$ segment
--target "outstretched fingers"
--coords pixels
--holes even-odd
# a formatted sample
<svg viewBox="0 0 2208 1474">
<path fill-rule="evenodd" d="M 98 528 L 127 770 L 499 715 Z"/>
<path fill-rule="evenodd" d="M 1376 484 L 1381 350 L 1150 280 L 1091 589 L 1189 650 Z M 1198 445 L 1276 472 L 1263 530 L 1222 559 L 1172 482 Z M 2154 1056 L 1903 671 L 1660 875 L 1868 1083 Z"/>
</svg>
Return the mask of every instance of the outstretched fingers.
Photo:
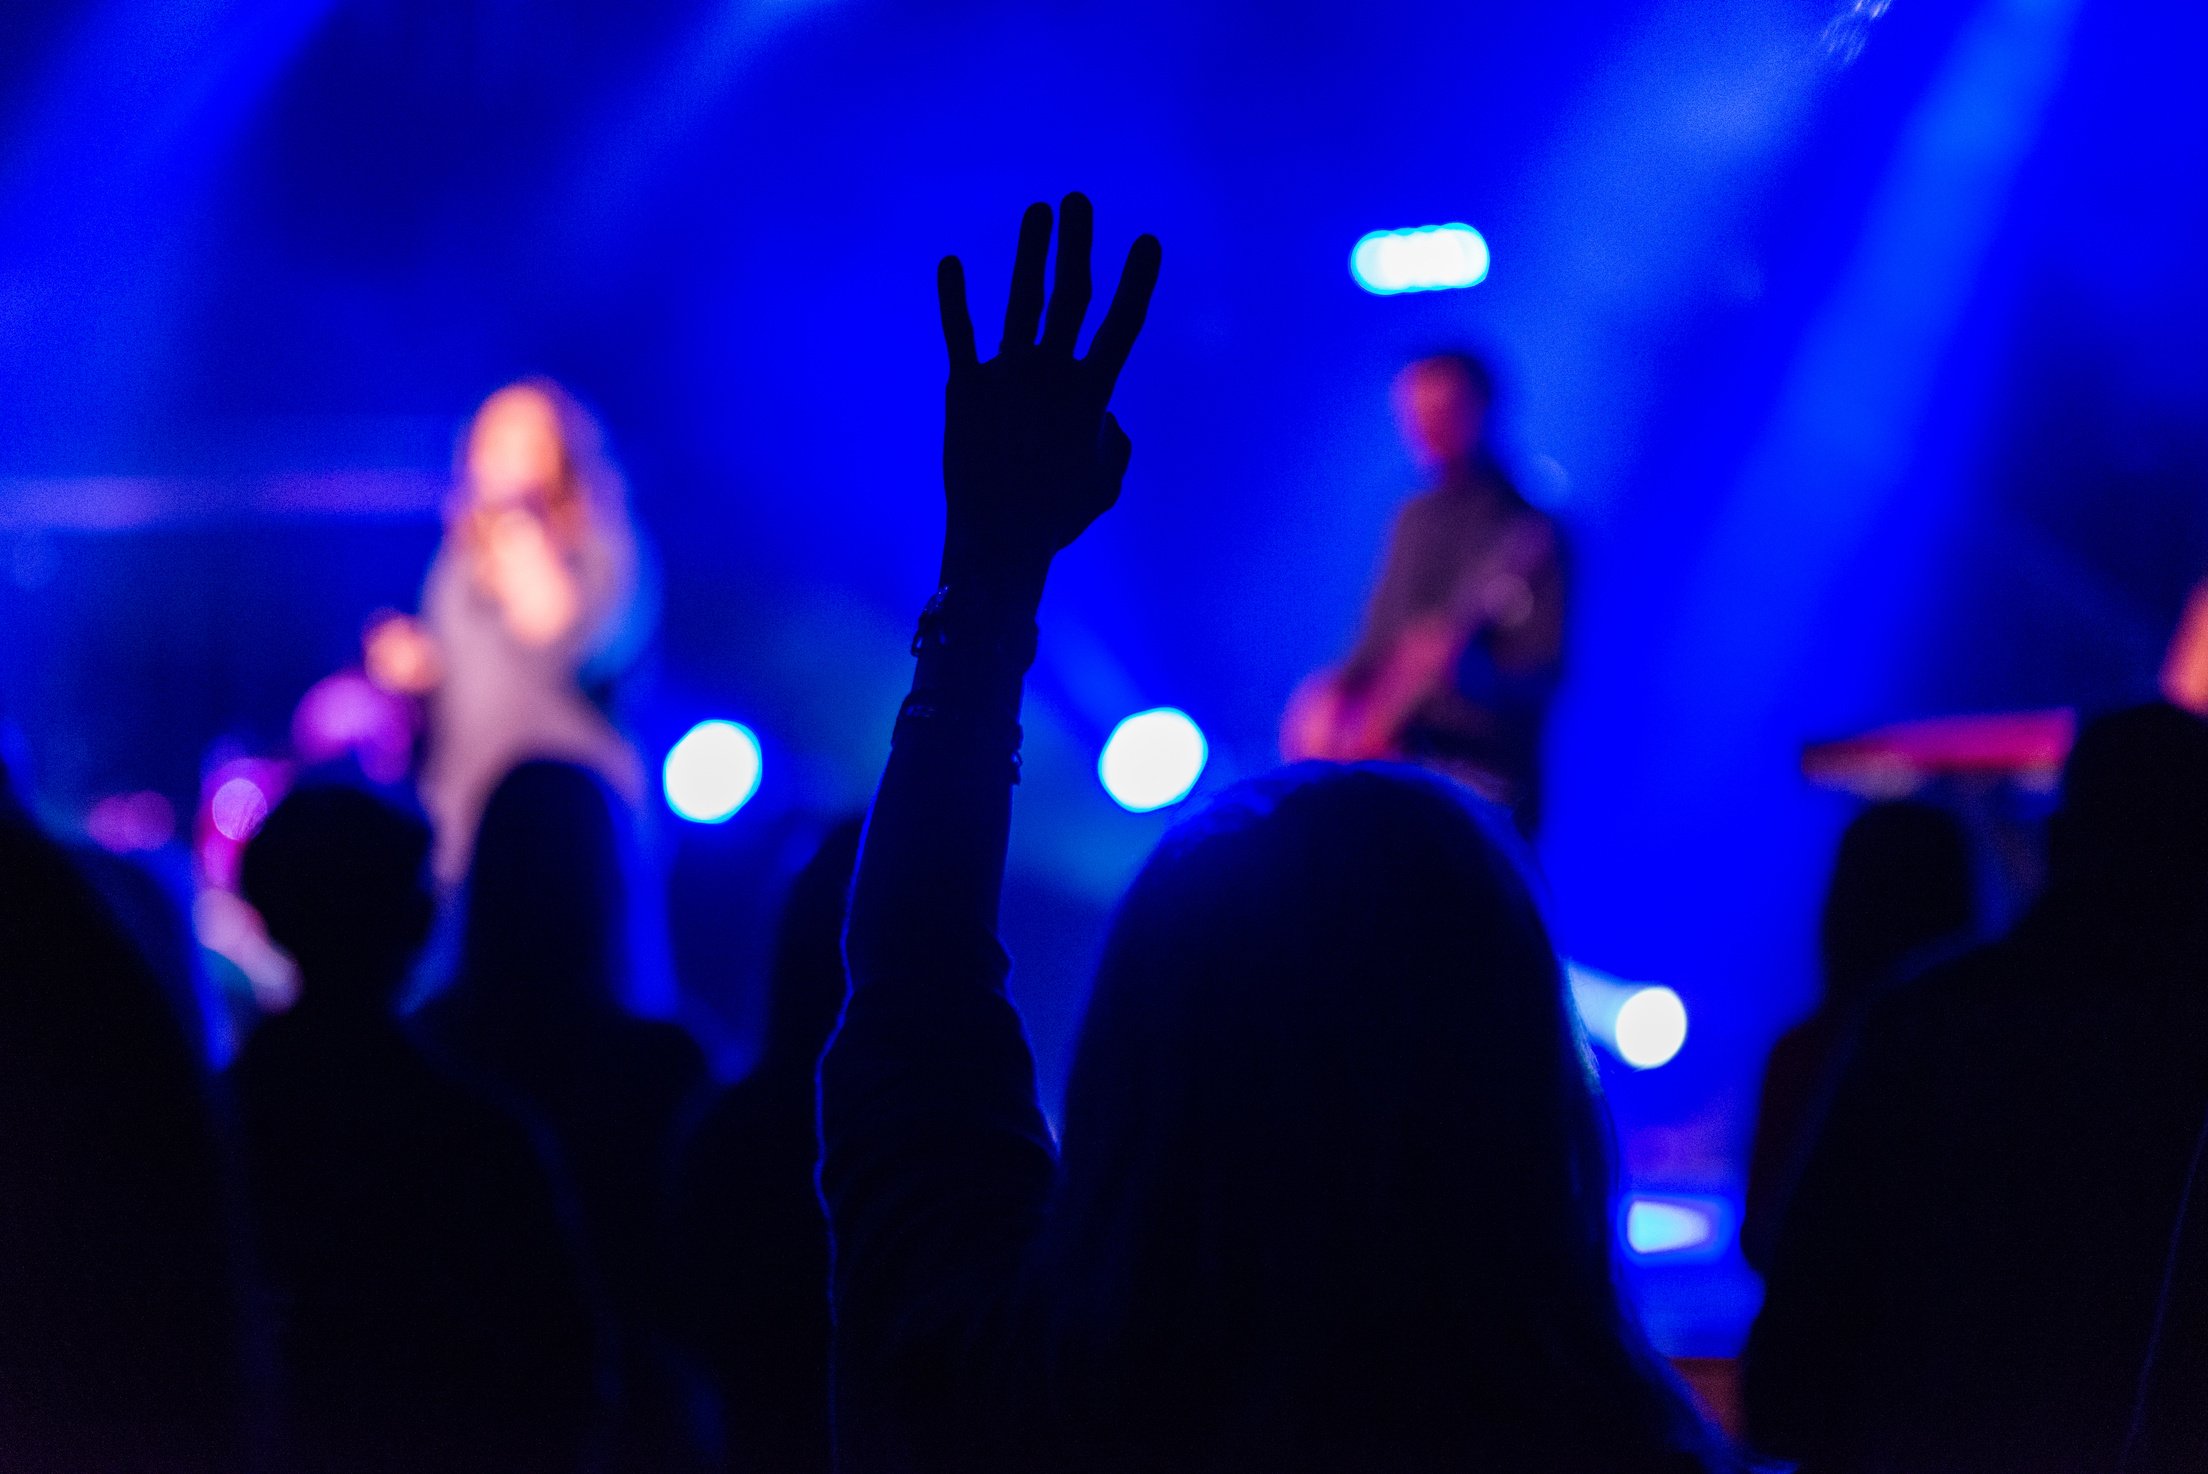
<svg viewBox="0 0 2208 1474">
<path fill-rule="evenodd" d="M 1076 191 L 1065 196 L 1061 205 L 1055 270 L 1042 341 L 1044 348 L 1072 355 L 1092 296 L 1091 253 L 1093 234 L 1093 208 L 1086 196 Z"/>
<path fill-rule="evenodd" d="M 943 334 L 953 372 L 972 367 L 977 363 L 975 335 L 969 311 L 962 262 L 954 255 L 945 257 L 938 263 L 937 284 Z"/>
<path fill-rule="evenodd" d="M 1156 237 L 1147 234 L 1139 237 L 1131 247 L 1109 308 L 1092 341 L 1086 360 L 1100 381 L 1100 390 L 1107 400 L 1140 332 L 1157 282 L 1163 251 Z"/>
<path fill-rule="evenodd" d="M 1000 353 L 1034 347 L 1045 301 L 1045 270 L 1053 218 L 1049 205 L 1039 202 L 1029 206 L 1022 219 L 1011 282 Z"/>
</svg>

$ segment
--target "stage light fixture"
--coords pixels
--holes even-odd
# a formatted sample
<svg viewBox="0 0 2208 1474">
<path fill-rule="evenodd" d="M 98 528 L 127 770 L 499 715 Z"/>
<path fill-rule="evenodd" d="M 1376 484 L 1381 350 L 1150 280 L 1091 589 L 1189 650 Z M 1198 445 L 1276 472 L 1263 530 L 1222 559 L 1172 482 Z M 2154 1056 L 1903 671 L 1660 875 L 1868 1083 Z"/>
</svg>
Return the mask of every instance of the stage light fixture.
<svg viewBox="0 0 2208 1474">
<path fill-rule="evenodd" d="M 1208 758 L 1208 745 L 1200 728 L 1186 713 L 1174 708 L 1158 708 L 1131 715 L 1119 723 L 1106 742 L 1098 763 L 1098 776 L 1108 794 L 1122 807 L 1133 812 L 1148 812 L 1183 800 L 1199 780 Z"/>
<path fill-rule="evenodd" d="M 1461 222 L 1408 229 L 1372 231 L 1360 239 L 1352 250 L 1350 265 L 1354 278 L 1366 291 L 1379 295 L 1467 288 L 1482 282 L 1490 272 L 1491 254 L 1487 242 L 1475 228 Z"/>
<path fill-rule="evenodd" d="M 1720 1257 L 1726 1249 L 1732 1214 L 1730 1205 L 1724 1198 L 1695 1195 L 1634 1195 L 1628 1196 L 1622 1210 L 1623 1237 L 1629 1254 L 1636 1259 L 1670 1259 L 1676 1261 L 1704 1261 Z"/>
<path fill-rule="evenodd" d="M 727 821 L 749 801 L 760 785 L 763 766 L 761 749 L 755 734 L 742 724 L 718 719 L 696 723 L 668 752 L 663 765 L 663 792 L 668 806 L 677 816 L 695 823 L 718 824 Z"/>
<path fill-rule="evenodd" d="M 1637 989 L 1620 1004 L 1614 1027 L 1617 1052 L 1626 1063 L 1638 1069 L 1654 1068 L 1670 1062 L 1684 1045 L 1688 1028 L 1687 1012 L 1678 994 L 1668 987 L 1650 986 Z"/>
<path fill-rule="evenodd" d="M 1575 961 L 1566 961 L 1566 973 L 1575 1006 L 1588 1036 L 1632 1069 L 1652 1069 L 1670 1062 L 1682 1049 L 1688 1029 L 1687 1011 L 1680 995 L 1668 987 L 1625 980 Z"/>
</svg>

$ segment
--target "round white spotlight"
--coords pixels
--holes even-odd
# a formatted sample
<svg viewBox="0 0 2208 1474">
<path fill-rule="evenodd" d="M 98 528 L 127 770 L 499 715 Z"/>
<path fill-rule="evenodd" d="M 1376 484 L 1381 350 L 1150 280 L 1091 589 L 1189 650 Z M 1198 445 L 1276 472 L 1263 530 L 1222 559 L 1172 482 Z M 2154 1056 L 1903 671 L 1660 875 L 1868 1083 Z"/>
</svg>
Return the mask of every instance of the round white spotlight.
<svg viewBox="0 0 2208 1474">
<path fill-rule="evenodd" d="M 1098 763 L 1099 778 L 1109 795 L 1126 810 L 1143 813 L 1170 805 L 1186 797 L 1200 778 L 1208 757 L 1208 745 L 1200 728 L 1186 713 L 1174 708 L 1158 708 L 1130 716 L 1119 723 L 1106 742 Z"/>
<path fill-rule="evenodd" d="M 744 725 L 724 720 L 707 720 L 692 727 L 669 751 L 663 765 L 663 792 L 671 811 L 691 822 L 715 824 L 727 821 L 754 795 L 761 781 L 762 754 L 755 734 Z"/>
<path fill-rule="evenodd" d="M 1686 1040 L 1688 1025 L 1687 1012 L 1678 994 L 1666 986 L 1647 986 L 1634 991 L 1619 1007 L 1614 1026 L 1617 1053 L 1626 1063 L 1638 1069 L 1649 1069 L 1664 1065 L 1676 1056 Z"/>
</svg>

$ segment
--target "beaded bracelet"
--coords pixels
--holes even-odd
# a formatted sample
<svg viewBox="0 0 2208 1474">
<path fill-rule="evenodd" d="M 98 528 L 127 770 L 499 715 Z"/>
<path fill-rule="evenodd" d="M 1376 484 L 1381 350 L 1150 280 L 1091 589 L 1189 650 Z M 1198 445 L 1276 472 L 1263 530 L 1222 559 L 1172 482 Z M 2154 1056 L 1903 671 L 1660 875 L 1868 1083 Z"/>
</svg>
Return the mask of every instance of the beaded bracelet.
<svg viewBox="0 0 2208 1474">
<path fill-rule="evenodd" d="M 1023 607 L 996 602 L 987 595 L 943 585 L 924 605 L 910 649 L 916 657 L 956 647 L 990 657 L 993 663 L 1023 671 L 1034 663 L 1039 635 L 1035 621 Z"/>
</svg>

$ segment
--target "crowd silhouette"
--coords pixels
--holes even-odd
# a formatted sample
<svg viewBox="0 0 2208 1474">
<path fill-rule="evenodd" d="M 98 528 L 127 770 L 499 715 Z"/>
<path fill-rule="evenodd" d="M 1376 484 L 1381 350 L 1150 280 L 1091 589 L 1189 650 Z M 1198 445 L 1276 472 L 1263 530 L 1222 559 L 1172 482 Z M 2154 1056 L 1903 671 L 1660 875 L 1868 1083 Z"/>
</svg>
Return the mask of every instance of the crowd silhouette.
<svg viewBox="0 0 2208 1474">
<path fill-rule="evenodd" d="M 668 1260 L 677 1143 L 707 1090 L 705 1055 L 677 1024 L 637 1017 L 625 1005 L 636 935 L 619 802 L 598 775 L 575 765 L 539 760 L 522 763 L 497 786 L 484 813 L 463 905 L 457 977 L 420 1015 L 424 1032 L 446 1055 L 534 1118 L 567 1168 L 582 1235 L 610 1314 L 618 1397 L 613 1456 L 615 1469 L 703 1467 L 711 1444 L 671 1340 Z"/>
<path fill-rule="evenodd" d="M 241 889 L 300 973 L 296 1005 L 259 1025 L 221 1078 L 205 1069 L 175 919 L 142 883 L 59 843 L 0 782 L 0 1469 L 83 1471 L 1058 1471 L 1722 1471 L 1780 1458 L 1812 1473 L 2208 1469 L 2208 1212 L 2198 1201 L 2208 1106 L 2208 722 L 2160 704 L 2088 722 L 2066 770 L 2044 891 L 2007 935 L 1981 944 L 1969 835 L 1941 810 L 1909 803 L 1868 809 L 1843 838 L 1823 923 L 1825 1002 L 1772 1056 L 1745 1240 L 1768 1289 L 1744 1359 L 1744 1441 L 1711 1426 L 1644 1334 L 1619 1281 L 1610 1126 L 1522 844 L 1505 813 L 1443 775 L 1390 763 L 1304 763 L 1234 785 L 1170 831 L 1122 899 L 1098 964 L 1060 1125 L 1046 1121 L 998 927 L 1027 673 L 1052 561 L 1118 500 L 1132 445 L 1109 409 L 1161 271 L 1159 243 L 1138 238 L 1085 354 L 1093 212 L 1074 194 L 1022 219 L 1001 344 L 981 357 L 956 257 L 937 280 L 948 355 L 942 586 L 920 617 L 915 676 L 870 813 L 829 829 L 783 907 L 763 1057 L 720 1094 L 688 1034 L 633 1007 L 642 890 L 623 801 L 586 767 L 525 760 L 488 797 L 456 906 L 450 980 L 421 1008 L 404 1005 L 439 918 L 432 829 L 408 799 L 332 774 L 296 786 L 245 848 Z"/>
<path fill-rule="evenodd" d="M 1959 818 L 1932 803 L 1904 800 L 1875 804 L 1856 816 L 1842 835 L 1823 909 L 1819 935 L 1823 990 L 1816 1009 L 1776 1041 L 1767 1059 L 1751 1154 L 1743 1246 L 1751 1262 L 1761 1264 L 1815 1123 L 1821 1118 L 1837 1068 L 1848 1058 L 1866 1010 L 1882 993 L 1924 969 L 1940 951 L 1966 942 L 1976 926 L 1978 895 L 1969 835 Z"/>
<path fill-rule="evenodd" d="M 679 1174 L 677 1262 L 684 1288 L 683 1338 L 711 1374 L 720 1402 L 734 1466 L 803 1474 L 832 1468 L 828 1416 L 830 1329 L 828 1228 L 817 1194 L 816 1067 L 845 1001 L 842 937 L 862 823 L 853 818 L 834 827 L 795 881 L 774 946 L 764 1050 L 752 1072 L 718 1096 L 698 1124 Z"/>
<path fill-rule="evenodd" d="M 2201 1468 L 2208 1455 L 2201 1373 L 2208 1364 L 2208 1308 L 2183 1249 L 2208 1102 L 2208 723 L 2162 705 L 2109 715 L 2081 732 L 2049 834 L 2049 883 L 2008 936 L 1955 958 L 1870 1005 L 1767 1253 L 1767 1298 L 1746 1354 L 1746 1407 L 1755 1440 L 1811 1469 L 2070 1470 L 2117 1467 Z"/>
<path fill-rule="evenodd" d="M 298 1003 L 256 1030 L 229 1072 L 245 1153 L 261 1266 L 271 1294 L 291 1419 L 285 1442 L 292 1459 L 307 1469 L 547 1469 L 580 1468 L 598 1419 L 599 1326 L 568 1194 L 527 1122 L 437 1063 L 398 1014 L 398 998 L 434 920 L 428 824 L 379 796 L 337 785 L 298 789 L 282 801 L 246 852 L 244 892 L 301 971 Z"/>
<path fill-rule="evenodd" d="M 0 793 L 0 1232 L 0 1449 L 22 1469 L 229 1470 L 260 1456 L 266 1347 L 257 1333 L 234 1154 L 203 1056 L 152 963 L 66 849 L 41 832 L 22 807 Z"/>
</svg>

